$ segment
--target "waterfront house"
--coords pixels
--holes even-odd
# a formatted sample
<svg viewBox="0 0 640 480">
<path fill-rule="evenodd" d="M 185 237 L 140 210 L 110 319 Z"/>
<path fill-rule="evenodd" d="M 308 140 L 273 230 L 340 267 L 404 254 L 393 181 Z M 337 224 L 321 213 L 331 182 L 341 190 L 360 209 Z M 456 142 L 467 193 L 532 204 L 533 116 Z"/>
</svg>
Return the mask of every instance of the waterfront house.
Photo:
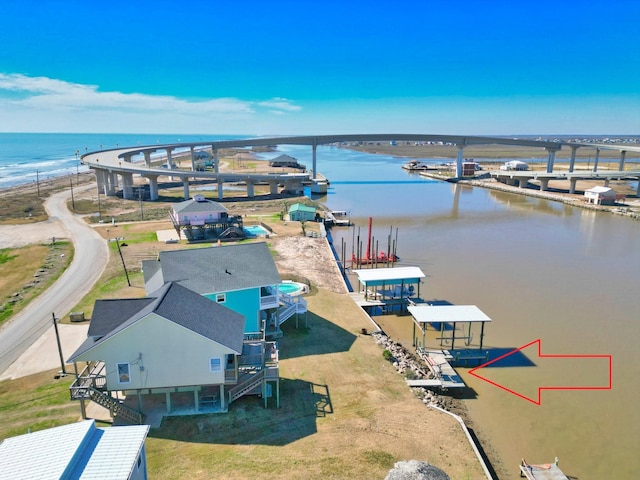
<svg viewBox="0 0 640 480">
<path fill-rule="evenodd" d="M 300 169 L 305 169 L 305 166 L 298 163 L 297 159 L 285 154 L 283 154 L 274 158 L 269 161 L 269 167 L 286 167 Z"/>
<path fill-rule="evenodd" d="M 290 221 L 314 221 L 316 218 L 316 208 L 299 203 L 296 203 L 289 207 L 288 216 Z"/>
<path fill-rule="evenodd" d="M 596 186 L 590 189 L 589 189 L 584 192 L 585 201 L 590 204 L 603 205 L 611 205 L 615 204 L 618 198 L 623 198 L 623 196 L 617 195 L 615 191 L 612 188 L 603 186 Z"/>
<path fill-rule="evenodd" d="M 267 389 L 271 391 L 270 381 L 279 389 L 276 343 L 266 342 L 261 335 L 245 336 L 245 317 L 218 302 L 214 302 L 176 282 L 170 281 L 145 298 L 106 300 L 96 300 L 87 339 L 69 358 L 68 362 L 86 362 L 86 366 L 70 388 L 72 399 L 81 401 L 82 412 L 85 416 L 84 401 L 90 400 L 108 408 L 115 415 L 134 423 L 141 423 L 146 410 L 144 404 L 161 395 L 166 407 L 166 414 L 190 414 L 226 411 L 229 403 L 246 394 L 258 394 L 267 397 Z M 122 403 L 117 392 L 123 392 L 126 397 L 137 398 L 137 404 Z"/>
<path fill-rule="evenodd" d="M 207 224 L 224 223 L 228 217 L 228 211 L 224 206 L 217 202 L 206 199 L 203 195 L 197 194 L 191 199 L 175 204 L 172 209 L 173 223 L 182 226 L 188 225 L 193 226 L 199 226 Z"/>
<path fill-rule="evenodd" d="M 0 444 L 0 478 L 16 480 L 27 479 L 45 479 L 65 480 L 89 478 L 99 480 L 147 480 L 147 467 L 145 449 L 145 440 L 149 429 L 148 425 L 97 428 L 94 421 L 89 420 L 47 429 L 5 439 Z"/>
<path fill-rule="evenodd" d="M 195 249 L 190 249 L 160 252 L 156 260 L 142 261 L 146 292 L 153 292 L 169 281 L 176 282 L 185 287 L 244 316 L 245 320 L 244 330 L 245 334 L 257 334 L 263 330 L 263 323 L 275 317 L 280 304 L 277 291 L 281 278 L 266 242 L 256 242 Z"/>
<path fill-rule="evenodd" d="M 227 209 L 218 202 L 207 199 L 202 195 L 198 194 L 191 199 L 175 204 L 172 208 L 170 214 L 173 225 L 179 235 L 183 233 L 188 240 L 202 240 L 208 238 L 244 238 L 243 223 L 241 216 L 230 216 Z"/>
</svg>

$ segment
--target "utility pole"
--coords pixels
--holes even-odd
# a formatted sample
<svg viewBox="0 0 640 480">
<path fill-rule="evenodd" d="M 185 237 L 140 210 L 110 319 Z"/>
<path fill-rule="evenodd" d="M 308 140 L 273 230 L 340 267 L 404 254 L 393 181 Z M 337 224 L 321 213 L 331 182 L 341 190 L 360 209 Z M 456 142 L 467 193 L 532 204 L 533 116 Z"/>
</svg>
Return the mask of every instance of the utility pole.
<svg viewBox="0 0 640 480">
<path fill-rule="evenodd" d="M 143 208 L 142 201 L 142 192 L 143 194 L 142 186 L 139 186 L 139 200 L 140 212 L 141 220 L 144 220 Z"/>
<path fill-rule="evenodd" d="M 73 178 L 71 174 L 70 176 L 70 184 L 71 194 L 72 204 L 72 208 L 75 212 L 75 205 L 73 191 L 73 181 L 72 183 Z"/>
<path fill-rule="evenodd" d="M 56 314 L 52 312 L 52 317 L 57 343 L 58 350 L 61 364 L 61 374 L 66 377 L 67 373 L 65 367 L 61 345 L 57 322 L 55 315 Z"/>
<path fill-rule="evenodd" d="M 119 238 L 116 237 L 115 239 L 117 247 L 122 263 L 123 267 L 126 277 L 128 285 L 129 286 L 131 286 L 130 280 L 126 266 L 123 256 L 119 241 Z"/>
</svg>

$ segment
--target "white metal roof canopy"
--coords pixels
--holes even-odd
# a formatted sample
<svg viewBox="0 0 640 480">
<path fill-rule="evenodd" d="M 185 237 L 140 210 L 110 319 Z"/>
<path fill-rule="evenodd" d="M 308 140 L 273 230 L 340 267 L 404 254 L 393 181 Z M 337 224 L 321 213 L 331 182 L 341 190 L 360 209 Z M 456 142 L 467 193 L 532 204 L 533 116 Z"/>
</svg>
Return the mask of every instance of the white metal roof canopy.
<svg viewBox="0 0 640 480">
<path fill-rule="evenodd" d="M 365 285 L 377 282 L 399 282 L 409 280 L 424 278 L 425 276 L 424 272 L 419 267 L 412 266 L 408 267 L 378 268 L 352 270 L 358 276 L 358 280 Z"/>
<path fill-rule="evenodd" d="M 491 319 L 475 305 L 441 305 L 437 306 L 425 305 L 412 305 L 407 308 L 414 320 L 414 330 L 413 337 L 415 338 L 415 326 L 418 325 L 423 334 L 423 347 L 426 343 L 426 330 L 427 324 L 439 323 L 442 333 L 441 342 L 444 337 L 444 328 L 445 324 L 454 324 L 454 327 L 451 333 L 451 350 L 455 349 L 456 332 L 455 323 L 469 323 L 469 330 L 467 335 L 462 337 L 458 336 L 457 339 L 471 341 L 471 324 L 476 323 L 481 323 L 480 342 L 479 349 L 483 349 L 484 326 L 486 322 L 491 322 Z"/>
<path fill-rule="evenodd" d="M 442 323 L 485 322 L 491 322 L 491 319 L 475 305 L 445 305 L 443 306 L 419 305 L 409 306 L 408 309 L 417 323 Z"/>
</svg>

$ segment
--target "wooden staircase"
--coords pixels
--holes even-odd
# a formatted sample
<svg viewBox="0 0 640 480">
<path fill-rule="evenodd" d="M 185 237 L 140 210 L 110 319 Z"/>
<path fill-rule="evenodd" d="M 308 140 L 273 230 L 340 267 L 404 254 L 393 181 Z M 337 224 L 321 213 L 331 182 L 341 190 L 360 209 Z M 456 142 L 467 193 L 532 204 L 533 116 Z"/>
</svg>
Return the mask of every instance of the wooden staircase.
<svg viewBox="0 0 640 480">
<path fill-rule="evenodd" d="M 266 370 L 262 369 L 254 374 L 248 374 L 248 377 L 241 382 L 236 385 L 228 391 L 229 400 L 229 404 L 241 397 L 247 394 L 253 390 L 260 385 L 261 385 L 264 380 Z"/>
<path fill-rule="evenodd" d="M 114 417 L 118 416 L 132 423 L 138 424 L 142 424 L 143 419 L 143 415 L 139 412 L 125 405 L 119 400 L 92 387 L 88 387 L 86 390 L 88 398 L 94 402 L 110 410 L 110 411 Z"/>
</svg>

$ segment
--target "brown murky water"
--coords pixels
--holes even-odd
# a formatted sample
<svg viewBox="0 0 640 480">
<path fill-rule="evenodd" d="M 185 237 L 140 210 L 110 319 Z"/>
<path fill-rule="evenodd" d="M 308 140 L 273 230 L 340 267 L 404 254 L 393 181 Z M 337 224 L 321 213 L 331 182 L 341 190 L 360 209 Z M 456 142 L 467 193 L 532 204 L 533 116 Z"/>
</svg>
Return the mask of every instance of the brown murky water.
<svg viewBox="0 0 640 480">
<path fill-rule="evenodd" d="M 628 479 L 639 478 L 640 417 L 637 407 L 640 390 L 639 328 L 640 316 L 640 222 L 607 214 L 599 214 L 553 202 L 481 189 L 443 184 L 370 186 L 358 185 L 341 188 L 339 183 L 327 202 L 332 209 L 350 209 L 364 239 L 368 214 L 374 216 L 374 237 L 379 238 L 380 249 L 386 248 L 389 226 L 398 227 L 398 251 L 402 265 L 419 265 L 428 276 L 421 288 L 423 298 L 461 304 L 475 304 L 494 320 L 486 329 L 485 346 L 498 349 L 514 349 L 541 338 L 543 354 L 610 354 L 613 358 L 612 390 L 543 391 L 540 407 L 469 375 L 467 369 L 458 369 L 470 389 L 466 402 L 470 417 L 482 436 L 489 439 L 505 469 L 517 477 L 517 465 L 523 457 L 532 463 L 549 463 L 557 456 L 566 475 L 584 479 Z M 528 349 L 525 355 L 535 366 L 494 368 L 486 375 L 516 391 L 536 395 L 537 386 L 607 386 L 608 368 L 596 360 L 549 361 L 536 358 L 535 349 Z M 350 257 L 353 230 L 334 230 L 334 244 L 339 251 L 343 237 Z"/>
</svg>

